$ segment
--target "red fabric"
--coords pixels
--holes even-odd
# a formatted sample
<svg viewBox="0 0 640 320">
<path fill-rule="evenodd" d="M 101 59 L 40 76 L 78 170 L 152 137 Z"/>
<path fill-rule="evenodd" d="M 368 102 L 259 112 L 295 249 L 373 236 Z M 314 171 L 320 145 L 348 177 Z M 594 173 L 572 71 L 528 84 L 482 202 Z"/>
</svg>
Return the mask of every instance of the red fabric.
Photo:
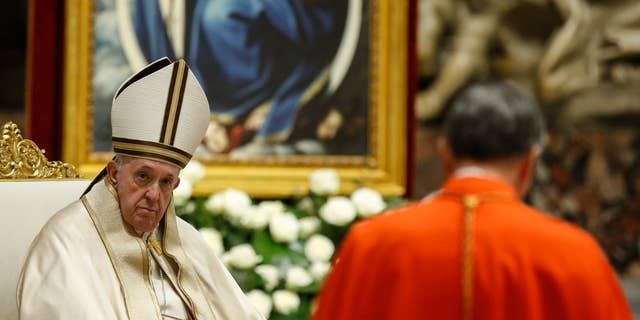
<svg viewBox="0 0 640 320">
<path fill-rule="evenodd" d="M 49 160 L 61 159 L 62 123 L 62 94 L 64 85 L 63 81 L 64 15 L 65 0 L 29 0 L 29 25 L 27 63 L 27 86 L 26 95 L 27 133 L 26 137 L 36 142 L 38 146 L 46 151 L 46 155 Z"/>
<path fill-rule="evenodd" d="M 362 222 L 353 227 L 344 241 L 332 270 L 321 292 L 315 319 L 462 319 L 462 226 L 464 210 L 461 200 L 445 194 L 497 194 L 508 195 L 511 200 L 482 200 L 476 211 L 473 246 L 474 267 L 473 294 L 473 319 L 612 319 L 632 319 L 630 309 L 614 272 L 593 237 L 576 226 L 539 212 L 518 200 L 515 191 L 503 181 L 474 178 L 452 178 L 446 182 L 442 194 Z"/>
<path fill-rule="evenodd" d="M 417 123 L 415 119 L 415 98 L 418 86 L 418 78 L 417 47 L 417 0 L 409 0 L 408 21 L 408 42 L 407 89 L 407 115 L 406 142 L 407 150 L 406 157 L 405 196 L 410 197 L 414 196 L 415 184 L 415 173 L 416 127 Z"/>
</svg>

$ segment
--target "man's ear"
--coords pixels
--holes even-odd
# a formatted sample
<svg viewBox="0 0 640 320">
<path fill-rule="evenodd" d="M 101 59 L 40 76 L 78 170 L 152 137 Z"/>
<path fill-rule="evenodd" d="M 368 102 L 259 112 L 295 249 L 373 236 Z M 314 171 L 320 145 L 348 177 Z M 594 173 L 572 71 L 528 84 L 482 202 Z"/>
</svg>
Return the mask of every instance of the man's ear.
<svg viewBox="0 0 640 320">
<path fill-rule="evenodd" d="M 179 185 L 181 181 L 182 180 L 178 177 L 177 176 L 177 180 L 174 187 L 173 188 L 174 191 Z"/>
<path fill-rule="evenodd" d="M 107 176 L 108 180 L 111 184 L 115 186 L 117 183 L 117 175 L 118 169 L 116 164 L 115 161 L 111 160 L 112 161 L 109 161 L 106 168 L 107 168 Z"/>
<path fill-rule="evenodd" d="M 437 150 L 443 166 L 444 171 L 447 175 L 451 174 L 454 170 L 455 166 L 454 165 L 454 159 L 453 154 L 449 145 L 446 140 L 444 136 L 439 136 L 437 142 Z"/>
<path fill-rule="evenodd" d="M 524 157 L 522 158 L 518 173 L 519 187 L 519 193 L 523 196 L 527 193 L 533 181 L 536 165 L 538 159 L 543 149 L 538 145 L 534 145 Z"/>
</svg>

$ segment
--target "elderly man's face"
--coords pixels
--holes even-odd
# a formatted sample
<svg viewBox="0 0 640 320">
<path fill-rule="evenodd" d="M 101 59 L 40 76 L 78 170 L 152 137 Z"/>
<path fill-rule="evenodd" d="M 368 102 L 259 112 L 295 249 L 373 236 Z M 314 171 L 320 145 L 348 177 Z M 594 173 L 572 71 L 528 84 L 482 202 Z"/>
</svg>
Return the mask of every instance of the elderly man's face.
<svg viewBox="0 0 640 320">
<path fill-rule="evenodd" d="M 161 162 L 133 157 L 123 157 L 119 167 L 113 160 L 107 166 L 109 180 L 116 190 L 119 198 L 119 204 L 124 220 L 140 232 L 146 232 L 151 231 L 157 226 L 164 215 L 172 196 L 172 191 L 179 185 L 179 167 Z"/>
</svg>

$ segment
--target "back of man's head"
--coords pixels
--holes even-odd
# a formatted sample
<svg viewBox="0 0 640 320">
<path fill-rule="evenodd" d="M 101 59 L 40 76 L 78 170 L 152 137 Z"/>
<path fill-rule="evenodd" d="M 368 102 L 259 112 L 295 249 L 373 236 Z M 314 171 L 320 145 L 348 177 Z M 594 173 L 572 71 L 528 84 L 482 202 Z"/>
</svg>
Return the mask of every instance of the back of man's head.
<svg viewBox="0 0 640 320">
<path fill-rule="evenodd" d="M 460 92 L 452 102 L 445 118 L 444 127 L 445 138 L 455 158 L 479 161 L 489 161 L 503 159 L 524 154 L 537 144 L 541 144 L 544 136 L 544 120 L 541 111 L 534 98 L 528 95 L 513 85 L 502 81 L 473 83 Z"/>
</svg>

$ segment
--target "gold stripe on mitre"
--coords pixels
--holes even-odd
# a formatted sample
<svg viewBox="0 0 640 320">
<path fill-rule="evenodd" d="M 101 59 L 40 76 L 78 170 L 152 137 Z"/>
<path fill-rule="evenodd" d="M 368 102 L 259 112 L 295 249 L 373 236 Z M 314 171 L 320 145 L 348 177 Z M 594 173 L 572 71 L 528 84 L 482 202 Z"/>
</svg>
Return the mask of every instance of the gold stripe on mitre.
<svg viewBox="0 0 640 320">
<path fill-rule="evenodd" d="M 159 142 L 170 145 L 174 143 L 183 98 L 186 86 L 186 83 L 188 75 L 188 67 L 184 60 L 180 59 L 174 63 L 174 66 L 171 79 L 168 90 L 164 116 Z"/>
<path fill-rule="evenodd" d="M 137 157 L 148 158 L 171 163 L 183 168 L 184 168 L 191 158 L 190 154 L 172 146 L 154 142 L 114 137 L 113 136 L 112 141 L 113 148 L 116 153 Z"/>
</svg>

